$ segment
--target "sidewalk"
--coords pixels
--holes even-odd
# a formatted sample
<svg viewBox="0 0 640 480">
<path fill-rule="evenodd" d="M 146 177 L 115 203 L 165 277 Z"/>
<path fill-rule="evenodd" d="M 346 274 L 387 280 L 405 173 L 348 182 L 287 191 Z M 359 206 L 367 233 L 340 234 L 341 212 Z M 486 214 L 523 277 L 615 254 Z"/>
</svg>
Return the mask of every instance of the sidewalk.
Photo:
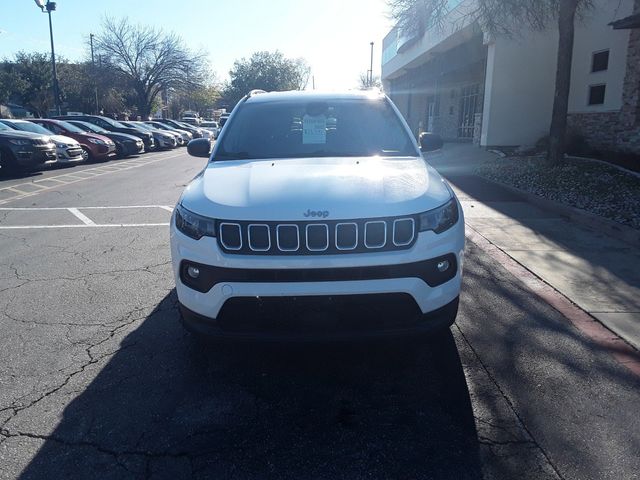
<svg viewBox="0 0 640 480">
<path fill-rule="evenodd" d="M 469 144 L 447 144 L 442 151 L 427 159 L 451 183 L 463 206 L 467 227 L 483 237 L 550 285 L 635 347 L 640 350 L 640 264 L 640 248 L 628 244 L 583 226 L 552 210 L 538 208 L 506 189 L 473 174 L 472 169 L 479 162 L 494 155 Z"/>
</svg>

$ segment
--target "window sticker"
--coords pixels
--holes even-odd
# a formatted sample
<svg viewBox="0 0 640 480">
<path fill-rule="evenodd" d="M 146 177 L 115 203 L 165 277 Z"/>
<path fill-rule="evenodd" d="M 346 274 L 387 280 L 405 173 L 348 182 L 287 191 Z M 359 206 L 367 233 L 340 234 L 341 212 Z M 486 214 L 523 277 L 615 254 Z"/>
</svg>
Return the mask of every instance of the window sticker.
<svg viewBox="0 0 640 480">
<path fill-rule="evenodd" d="M 303 118 L 303 144 L 326 144 L 326 116 L 322 115 L 316 116 L 305 115 Z"/>
</svg>

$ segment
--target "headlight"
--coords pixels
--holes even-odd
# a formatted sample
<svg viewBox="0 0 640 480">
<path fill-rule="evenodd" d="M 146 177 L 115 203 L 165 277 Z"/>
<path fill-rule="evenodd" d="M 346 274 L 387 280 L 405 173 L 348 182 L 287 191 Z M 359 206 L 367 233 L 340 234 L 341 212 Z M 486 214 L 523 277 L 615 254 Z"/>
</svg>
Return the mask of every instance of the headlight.
<svg viewBox="0 0 640 480">
<path fill-rule="evenodd" d="M 31 140 L 25 139 L 11 139 L 8 141 L 15 145 L 30 145 L 32 144 Z"/>
<path fill-rule="evenodd" d="M 107 143 L 100 139 L 90 138 L 89 137 L 88 141 L 94 144 L 103 145 L 107 144 Z"/>
<path fill-rule="evenodd" d="M 419 215 L 419 231 L 433 231 L 437 234 L 444 232 L 456 224 L 459 218 L 458 206 L 455 198 L 452 199 L 444 205 L 435 209 L 425 212 Z"/>
<path fill-rule="evenodd" d="M 175 209 L 174 217 L 177 229 L 184 234 L 196 240 L 198 240 L 204 236 L 215 237 L 215 220 L 210 218 L 204 217 L 196 214 L 184 208 L 182 205 L 178 204 Z"/>
<path fill-rule="evenodd" d="M 67 148 L 68 146 L 67 144 L 61 143 L 56 143 L 56 147 L 59 148 Z"/>
</svg>

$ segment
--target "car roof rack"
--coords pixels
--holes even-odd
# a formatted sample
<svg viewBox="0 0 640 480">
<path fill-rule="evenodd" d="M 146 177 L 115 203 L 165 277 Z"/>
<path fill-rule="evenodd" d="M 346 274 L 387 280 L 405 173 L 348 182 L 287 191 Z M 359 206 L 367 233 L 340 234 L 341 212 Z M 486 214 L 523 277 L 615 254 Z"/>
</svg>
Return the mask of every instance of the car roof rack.
<svg viewBox="0 0 640 480">
<path fill-rule="evenodd" d="M 261 89 L 254 89 L 250 91 L 247 96 L 250 97 L 254 96 L 255 95 L 260 94 L 267 93 L 267 92 Z"/>
</svg>

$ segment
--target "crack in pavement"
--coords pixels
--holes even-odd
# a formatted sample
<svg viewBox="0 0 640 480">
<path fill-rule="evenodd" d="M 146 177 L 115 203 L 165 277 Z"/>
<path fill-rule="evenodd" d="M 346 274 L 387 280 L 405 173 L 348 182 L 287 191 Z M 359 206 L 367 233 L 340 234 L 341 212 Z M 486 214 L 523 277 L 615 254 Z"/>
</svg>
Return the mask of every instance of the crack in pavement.
<svg viewBox="0 0 640 480">
<path fill-rule="evenodd" d="M 3 431 L 9 434 L 12 433 L 4 428 L 11 420 L 15 418 L 22 412 L 34 406 L 44 399 L 56 393 L 64 387 L 76 376 L 85 371 L 86 368 L 114 355 L 118 352 L 124 349 L 136 345 L 134 343 L 122 346 L 113 351 L 105 353 L 99 356 L 94 356 L 92 350 L 110 340 L 120 331 L 145 317 L 136 316 L 135 314 L 144 311 L 145 307 L 136 307 L 120 320 L 121 323 L 110 331 L 104 338 L 97 342 L 88 345 L 84 350 L 89 360 L 72 372 L 71 371 L 61 383 L 45 392 L 28 404 L 19 406 L 15 405 L 15 400 L 12 405 L 0 409 L 1 412 L 12 410 L 12 414 L 0 424 L 0 433 Z M 174 309 L 177 311 L 177 300 L 168 308 L 158 308 L 146 318 L 151 318 L 156 315 Z M 77 343 L 82 344 L 82 342 Z"/>
<path fill-rule="evenodd" d="M 170 260 L 160 263 L 138 268 L 130 269 L 120 269 L 98 272 L 91 272 L 75 277 L 65 277 L 59 276 L 52 278 L 39 278 L 33 279 L 22 277 L 18 271 L 18 270 L 14 263 L 9 266 L 14 271 L 14 275 L 17 280 L 24 281 L 27 283 L 32 282 L 50 282 L 58 280 L 79 281 L 94 276 L 99 276 L 123 273 L 148 273 L 155 276 L 158 273 L 150 271 L 152 269 L 171 264 Z"/>
<path fill-rule="evenodd" d="M 495 387 L 496 390 L 507 404 L 512 413 L 518 421 L 527 435 L 531 440 L 524 443 L 530 444 L 539 450 L 547 462 L 559 479 L 564 480 L 564 477 L 556 466 L 551 460 L 549 455 L 532 434 L 530 430 L 516 410 L 511 400 L 484 363 L 478 353 L 457 323 L 454 323 L 455 327 L 470 350 L 473 354 L 477 362 Z M 489 445 L 490 446 L 518 444 L 517 441 L 510 441 L 500 442 L 492 441 Z M 478 436 L 478 439 L 480 443 L 481 436 Z"/>
<path fill-rule="evenodd" d="M 75 277 L 65 277 L 59 276 L 52 278 L 40 278 L 32 279 L 21 276 L 15 264 L 12 264 L 8 267 L 14 272 L 14 278 L 23 283 L 1 289 L 0 293 L 19 289 L 24 286 L 32 283 L 51 282 L 59 280 L 64 280 L 73 282 L 80 281 L 84 281 L 87 288 L 95 295 L 91 298 L 95 298 L 96 293 L 90 290 L 87 283 L 86 284 L 87 279 L 95 276 L 116 275 L 122 273 L 143 273 L 155 276 L 159 273 L 151 270 L 153 269 L 167 265 L 171 263 L 171 261 L 167 261 L 149 266 L 132 269 L 122 269 L 99 272 L 90 272 L 86 274 Z"/>
</svg>

